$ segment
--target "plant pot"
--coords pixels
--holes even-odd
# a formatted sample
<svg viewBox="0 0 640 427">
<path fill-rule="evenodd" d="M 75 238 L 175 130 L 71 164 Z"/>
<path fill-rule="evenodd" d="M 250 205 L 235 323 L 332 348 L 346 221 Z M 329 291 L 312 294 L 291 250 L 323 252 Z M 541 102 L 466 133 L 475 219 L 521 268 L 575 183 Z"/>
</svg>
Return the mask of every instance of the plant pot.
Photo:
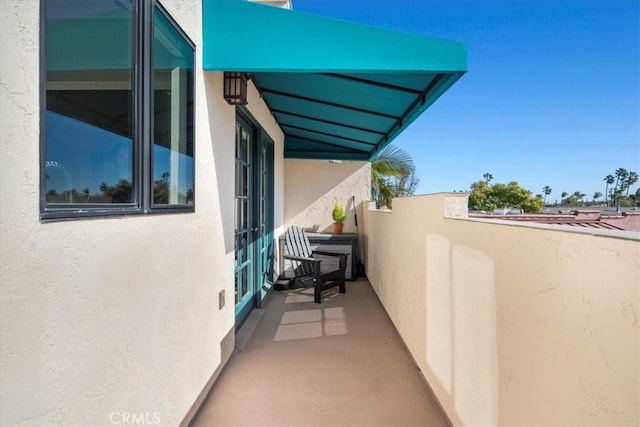
<svg viewBox="0 0 640 427">
<path fill-rule="evenodd" d="M 333 233 L 336 234 L 341 234 L 343 229 L 343 223 L 333 223 Z"/>
</svg>

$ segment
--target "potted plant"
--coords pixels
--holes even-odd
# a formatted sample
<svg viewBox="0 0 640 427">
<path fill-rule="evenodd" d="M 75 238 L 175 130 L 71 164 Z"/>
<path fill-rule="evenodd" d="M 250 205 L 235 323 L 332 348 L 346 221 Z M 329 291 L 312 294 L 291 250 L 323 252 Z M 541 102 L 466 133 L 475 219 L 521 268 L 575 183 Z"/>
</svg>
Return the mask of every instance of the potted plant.
<svg viewBox="0 0 640 427">
<path fill-rule="evenodd" d="M 343 226 L 346 216 L 345 208 L 336 201 L 332 213 L 332 218 L 334 222 L 333 225 L 333 234 L 341 234 L 342 232 Z"/>
</svg>

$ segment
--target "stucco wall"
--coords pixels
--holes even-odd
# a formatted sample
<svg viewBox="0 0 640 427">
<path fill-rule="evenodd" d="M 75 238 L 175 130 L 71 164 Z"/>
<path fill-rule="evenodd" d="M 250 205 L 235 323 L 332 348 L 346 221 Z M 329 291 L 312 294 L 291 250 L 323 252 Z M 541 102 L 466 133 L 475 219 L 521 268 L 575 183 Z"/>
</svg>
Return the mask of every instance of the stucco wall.
<svg viewBox="0 0 640 427">
<path fill-rule="evenodd" d="M 640 323 L 639 302 L 640 280 L 640 244 L 637 235 L 621 234 L 624 238 L 554 229 L 550 227 L 444 218 L 445 211 L 455 216 L 459 206 L 466 203 L 466 195 L 439 195 L 395 199 L 393 212 L 366 211 L 364 217 L 368 277 L 423 373 L 452 421 L 456 425 L 640 425 Z"/>
<path fill-rule="evenodd" d="M 178 425 L 219 366 L 234 327 L 233 214 L 235 110 L 222 99 L 222 74 L 201 72 L 201 1 L 162 1 L 164 5 L 196 45 L 196 212 L 191 214 L 149 215 L 42 223 L 39 219 L 39 1 L 0 1 L 1 29 L 1 139 L 0 298 L 1 425 L 22 424 L 107 425 L 128 413 L 167 425 Z M 283 176 L 282 135 L 252 88 L 249 110 L 261 121 L 276 143 L 276 223 L 282 227 Z M 218 291 L 226 291 L 226 306 L 218 310 Z"/>
<path fill-rule="evenodd" d="M 332 211 L 336 200 L 345 207 L 347 215 L 344 225 L 343 232 L 356 232 L 354 216 L 355 212 L 352 196 L 355 196 L 355 203 L 359 219 L 362 213 L 363 202 L 370 199 L 371 164 L 367 162 L 339 162 L 335 163 L 321 160 L 309 160 L 285 159 L 285 183 L 284 220 L 285 226 L 295 224 L 306 229 L 322 232 L 332 232 Z"/>
</svg>

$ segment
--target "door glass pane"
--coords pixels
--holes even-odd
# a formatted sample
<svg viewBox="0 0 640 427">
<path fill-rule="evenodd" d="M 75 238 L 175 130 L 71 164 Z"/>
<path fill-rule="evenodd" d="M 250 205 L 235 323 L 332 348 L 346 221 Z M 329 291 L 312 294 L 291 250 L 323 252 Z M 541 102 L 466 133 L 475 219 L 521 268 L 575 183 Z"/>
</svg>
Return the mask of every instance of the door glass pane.
<svg viewBox="0 0 640 427">
<path fill-rule="evenodd" d="M 239 300 L 239 295 L 238 288 L 237 284 L 239 283 L 239 278 L 240 272 L 236 271 L 235 276 L 235 303 L 237 304 Z"/>
<path fill-rule="evenodd" d="M 246 199 L 242 199 L 242 220 L 241 225 L 242 223 L 242 229 L 247 229 L 248 227 L 248 200 Z"/>
<path fill-rule="evenodd" d="M 239 164 L 236 160 L 235 169 L 235 180 L 234 178 L 235 184 L 235 190 L 234 194 L 237 196 L 239 195 L 240 183 L 240 173 Z"/>
<path fill-rule="evenodd" d="M 242 170 L 242 175 L 241 179 L 242 183 L 242 193 L 240 193 L 244 196 L 248 196 L 249 175 L 249 168 L 243 165 Z"/>
<path fill-rule="evenodd" d="M 234 209 L 235 213 L 234 218 L 234 230 L 238 231 L 239 227 L 239 226 L 242 222 L 241 214 L 240 199 L 236 198 L 235 203 Z"/>
<path fill-rule="evenodd" d="M 242 254 L 241 259 L 243 263 L 247 262 L 249 259 L 249 253 L 247 245 L 247 233 L 243 233 L 241 239 L 241 252 Z"/>
<path fill-rule="evenodd" d="M 235 265 L 233 266 L 238 267 L 239 264 L 238 259 L 239 240 L 239 236 L 237 235 L 236 234 L 234 241 L 234 249 L 235 261 L 234 259 Z"/>
<path fill-rule="evenodd" d="M 241 296 L 243 296 L 247 294 L 248 290 L 248 275 L 245 268 L 242 275 L 242 288 Z"/>
<path fill-rule="evenodd" d="M 153 190 L 154 204 L 175 205 L 193 204 L 194 172 L 194 120 L 193 116 L 194 88 L 193 84 L 194 74 L 194 50 L 157 7 L 154 11 L 154 49 L 153 54 L 154 72 L 153 91 L 154 107 Z"/>
<path fill-rule="evenodd" d="M 44 2 L 46 25 L 46 101 L 45 128 L 45 196 L 47 204 L 134 203 L 132 93 L 132 31 L 133 25 L 131 0 L 95 0 L 90 2 L 71 0 L 49 0 Z"/>
<path fill-rule="evenodd" d="M 241 158 L 244 162 L 248 162 L 249 156 L 249 134 L 243 129 L 242 133 L 241 146 Z"/>
<path fill-rule="evenodd" d="M 237 215 L 236 219 L 237 219 L 236 231 L 244 230 L 246 227 L 243 225 L 245 224 L 244 211 L 243 204 L 246 202 L 242 199 L 240 198 L 236 200 L 237 210 Z"/>
</svg>

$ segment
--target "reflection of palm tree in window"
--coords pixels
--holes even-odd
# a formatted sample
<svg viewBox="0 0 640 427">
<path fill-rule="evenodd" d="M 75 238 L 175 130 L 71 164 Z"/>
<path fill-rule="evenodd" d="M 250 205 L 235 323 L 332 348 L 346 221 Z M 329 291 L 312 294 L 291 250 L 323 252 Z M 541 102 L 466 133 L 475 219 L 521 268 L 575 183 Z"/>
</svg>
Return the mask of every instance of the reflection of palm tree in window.
<svg viewBox="0 0 640 427">
<path fill-rule="evenodd" d="M 175 184 L 172 190 L 171 185 L 170 172 L 166 171 L 161 174 L 159 179 L 154 181 L 153 194 L 154 204 L 171 204 L 170 197 L 172 191 L 176 192 L 177 190 Z M 177 192 L 178 203 L 183 204 L 192 204 L 194 195 L 193 193 L 193 189 L 187 189 L 185 193 Z"/>
<path fill-rule="evenodd" d="M 154 196 L 154 204 L 169 204 L 169 180 L 170 174 L 168 171 L 161 174 L 161 178 L 154 181 L 153 198 Z"/>
</svg>

